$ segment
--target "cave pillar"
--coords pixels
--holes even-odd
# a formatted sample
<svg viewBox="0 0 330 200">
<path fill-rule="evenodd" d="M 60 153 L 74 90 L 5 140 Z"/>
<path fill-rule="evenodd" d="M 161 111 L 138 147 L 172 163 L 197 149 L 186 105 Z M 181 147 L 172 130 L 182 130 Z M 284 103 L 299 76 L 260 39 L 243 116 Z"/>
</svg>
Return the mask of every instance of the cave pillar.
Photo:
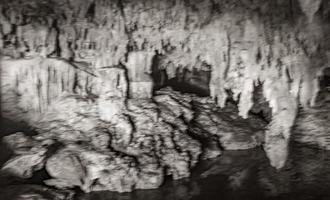
<svg viewBox="0 0 330 200">
<path fill-rule="evenodd" d="M 150 98 L 152 97 L 153 87 L 153 81 L 151 75 L 150 75 L 152 71 L 152 60 L 155 53 L 153 52 L 140 51 L 138 52 L 131 52 L 128 56 L 128 60 L 126 64 L 128 74 L 129 86 L 129 97 L 132 98 Z"/>
<path fill-rule="evenodd" d="M 297 98 L 292 95 L 286 87 L 286 84 L 280 81 L 276 83 L 271 81 L 266 80 L 264 87 L 264 91 L 265 95 L 269 102 L 272 109 L 273 116 L 271 121 L 265 134 L 265 141 L 264 148 L 272 166 L 278 169 L 284 167 L 286 161 L 288 156 L 290 135 L 291 133 L 291 129 L 294 123 L 297 113 L 298 105 Z"/>
</svg>

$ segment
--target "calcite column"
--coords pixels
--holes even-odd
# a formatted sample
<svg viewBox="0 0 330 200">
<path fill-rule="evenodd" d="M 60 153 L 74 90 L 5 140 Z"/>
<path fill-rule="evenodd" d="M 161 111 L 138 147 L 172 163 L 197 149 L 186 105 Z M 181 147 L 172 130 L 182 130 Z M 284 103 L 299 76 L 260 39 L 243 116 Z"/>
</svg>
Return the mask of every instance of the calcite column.
<svg viewBox="0 0 330 200">
<path fill-rule="evenodd" d="M 265 96 L 268 100 L 270 105 L 272 108 L 272 119 L 265 134 L 265 143 L 264 148 L 268 158 L 269 158 L 272 166 L 278 169 L 282 168 L 284 166 L 288 156 L 288 149 L 291 132 L 291 129 L 294 123 L 297 113 L 298 106 L 297 99 L 288 91 L 287 85 L 285 81 L 273 81 L 269 79 L 265 81 L 263 86 Z"/>
<path fill-rule="evenodd" d="M 128 60 L 126 64 L 128 72 L 129 86 L 129 97 L 132 98 L 150 98 L 152 97 L 153 87 L 153 81 L 150 75 L 152 71 L 152 60 L 155 53 L 151 52 L 140 51 L 138 52 L 131 52 L 128 56 Z"/>
</svg>

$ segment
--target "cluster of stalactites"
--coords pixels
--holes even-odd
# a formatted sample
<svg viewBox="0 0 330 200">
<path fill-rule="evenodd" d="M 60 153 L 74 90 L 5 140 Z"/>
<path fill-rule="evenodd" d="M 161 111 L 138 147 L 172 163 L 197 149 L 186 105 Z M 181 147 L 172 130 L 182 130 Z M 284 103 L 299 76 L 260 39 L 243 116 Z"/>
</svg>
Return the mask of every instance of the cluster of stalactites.
<svg viewBox="0 0 330 200">
<path fill-rule="evenodd" d="M 32 59 L 26 59 L 4 60 L 1 61 L 1 93 L 2 99 L 1 103 L 2 111 L 2 116 L 10 118 L 16 118 L 19 116 L 24 117 L 20 114 L 29 112 L 32 113 L 31 118 L 35 114 L 44 112 L 52 102 L 56 101 L 61 96 L 65 93 L 78 93 L 84 95 L 90 93 L 93 87 L 93 75 L 74 67 L 70 64 L 62 60 L 54 59 L 46 59 L 41 57 L 37 57 Z"/>
</svg>

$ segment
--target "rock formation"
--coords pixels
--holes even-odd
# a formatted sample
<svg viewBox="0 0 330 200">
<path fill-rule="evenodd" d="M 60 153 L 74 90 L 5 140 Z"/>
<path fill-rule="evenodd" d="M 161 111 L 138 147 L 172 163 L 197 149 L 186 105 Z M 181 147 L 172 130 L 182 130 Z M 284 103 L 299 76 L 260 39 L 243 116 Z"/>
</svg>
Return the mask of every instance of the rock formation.
<svg viewBox="0 0 330 200">
<path fill-rule="evenodd" d="M 278 169 L 285 165 L 292 129 L 299 109 L 308 110 L 315 105 L 320 89 L 320 77 L 324 76 L 328 61 L 329 46 L 326 34 L 329 30 L 328 19 L 330 7 L 326 1 L 300 0 L 296 1 L 274 0 L 201 0 L 161 0 L 157 1 L 149 0 L 54 0 L 38 1 L 4 0 L 0 2 L 1 96 L 1 117 L 27 122 L 39 133 L 33 137 L 17 134 L 4 139 L 16 155 L 4 165 L 2 169 L 21 177 L 31 177 L 34 171 L 45 167 L 52 178 L 45 183 L 59 187 L 79 187 L 86 192 L 98 190 L 130 191 L 136 188 L 156 188 L 163 182 L 164 175 L 171 175 L 175 179 L 189 176 L 190 170 L 197 162 L 201 153 L 205 159 L 221 155 L 221 149 L 243 149 L 252 148 L 262 144 L 272 166 Z M 185 70 L 191 73 L 208 71 L 211 77 L 198 79 L 188 78 L 189 82 L 199 86 L 198 81 L 207 82 L 210 98 L 201 98 L 168 90 L 154 91 L 155 85 L 162 84 L 166 79 L 179 78 Z M 258 107 L 262 107 L 259 101 L 267 101 L 272 113 L 268 123 L 250 114 Z M 255 88 L 261 88 L 262 97 L 255 99 Z M 158 82 L 152 77 L 159 72 L 158 76 L 163 78 Z M 232 104 L 229 100 L 236 102 L 238 109 Z M 21 145 L 28 148 L 20 152 Z M 59 165 L 61 159 L 65 164 Z"/>
<path fill-rule="evenodd" d="M 17 185 L 0 188 L 1 198 L 6 199 L 28 200 L 32 199 L 37 200 L 55 200 L 53 199 L 60 200 L 72 200 L 74 195 L 72 192 L 68 191 L 62 191 L 51 189 L 44 187 L 36 185 L 30 185 L 27 184 L 23 185 Z"/>
</svg>

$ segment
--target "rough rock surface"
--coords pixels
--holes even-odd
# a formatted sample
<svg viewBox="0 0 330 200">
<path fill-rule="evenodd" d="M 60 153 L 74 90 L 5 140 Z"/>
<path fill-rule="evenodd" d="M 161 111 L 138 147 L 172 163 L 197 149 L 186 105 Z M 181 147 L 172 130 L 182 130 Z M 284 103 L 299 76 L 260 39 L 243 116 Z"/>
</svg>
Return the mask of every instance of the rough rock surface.
<svg viewBox="0 0 330 200">
<path fill-rule="evenodd" d="M 292 139 L 296 142 L 312 146 L 318 148 L 323 149 L 330 150 L 330 126 L 329 122 L 330 102 L 330 93 L 328 85 L 326 84 L 328 81 L 327 77 L 324 77 L 325 80 L 321 81 L 322 84 L 319 84 L 322 86 L 315 100 L 315 106 L 312 108 L 304 109 L 300 109 L 293 128 L 293 134 Z"/>
<path fill-rule="evenodd" d="M 222 109 L 216 108 L 211 100 L 207 98 L 202 99 L 200 98 L 194 98 L 194 108 L 196 112 L 194 120 L 192 123 L 192 131 L 193 133 L 202 137 L 211 139 L 212 137 L 216 139 L 222 148 L 226 150 L 240 150 L 253 148 L 260 145 L 264 142 L 264 130 L 267 124 L 266 122 L 259 118 L 251 116 L 250 118 L 244 119 L 238 115 L 237 107 L 230 103 L 226 107 Z"/>
<path fill-rule="evenodd" d="M 153 95 L 154 82 L 150 76 L 156 70 L 165 71 L 167 78 L 175 78 L 184 70 L 203 71 L 205 66 L 209 67 L 210 76 L 207 82 L 209 94 L 219 107 L 224 107 L 228 98 L 228 90 L 232 92 L 234 100 L 238 102 L 238 112 L 241 117 L 247 118 L 254 104 L 253 94 L 256 86 L 262 86 L 263 94 L 273 112 L 265 134 L 264 149 L 272 165 L 278 169 L 284 166 L 288 154 L 291 131 L 300 105 L 307 110 L 315 105 L 315 100 L 320 88 L 319 79 L 329 65 L 330 41 L 327 34 L 330 30 L 330 2 L 323 0 L 181 0 L 42 0 L 1 0 L 0 5 L 1 95 L 1 114 L 13 118 L 28 120 L 36 118 L 65 93 L 94 96 L 103 95 L 97 91 L 100 83 L 110 80 L 116 91 L 116 79 L 120 86 L 118 90 L 129 93 L 126 97 L 141 99 L 150 99 Z M 112 128 L 124 132 L 120 142 L 127 144 L 133 139 L 135 128 L 131 121 L 129 114 L 119 115 L 108 110 L 103 111 L 99 108 L 101 119 L 107 121 L 118 120 Z M 123 70 L 103 75 L 98 74 L 98 69 L 119 66 Z M 100 97 L 100 107 L 121 105 L 119 103 L 107 101 L 109 96 Z M 154 62 L 156 57 L 160 58 L 158 65 Z M 121 82 L 123 76 L 127 76 L 128 80 Z M 242 143 L 242 148 L 252 146 Z"/>
<path fill-rule="evenodd" d="M 253 148 L 262 143 L 259 133 L 264 133 L 265 123 L 254 117 L 247 119 L 239 118 L 237 109 L 233 104 L 226 109 L 214 109 L 214 101 L 209 98 L 204 98 L 189 94 L 182 94 L 167 88 L 156 92 L 153 100 L 147 99 L 129 99 L 118 97 L 107 97 L 106 93 L 98 98 L 78 95 L 67 95 L 57 99 L 37 118 L 30 123 L 38 134 L 28 136 L 18 133 L 4 137 L 3 141 L 14 153 L 14 157 L 3 166 L 1 173 L 8 172 L 20 178 L 31 178 L 33 173 L 41 169 L 46 169 L 51 179 L 45 180 L 45 184 L 59 188 L 72 188 L 78 186 L 85 192 L 104 190 L 127 192 L 137 189 L 149 189 L 158 187 L 163 183 L 165 175 L 169 175 L 176 179 L 188 177 L 192 168 L 198 161 L 203 150 L 203 158 L 211 158 L 221 155 L 221 147 L 225 149 L 244 149 Z M 99 106 L 104 104 L 108 106 Z"/>
<path fill-rule="evenodd" d="M 32 124 L 39 134 L 28 137 L 20 133 L 5 137 L 4 140 L 13 150 L 18 155 L 6 163 L 2 169 L 20 175 L 24 172 L 29 178 L 33 172 L 44 167 L 52 178 L 44 182 L 47 184 L 62 188 L 78 186 L 85 192 L 103 190 L 126 192 L 136 189 L 147 189 L 159 187 L 162 183 L 165 175 L 171 175 L 175 180 L 190 176 L 190 169 L 197 163 L 201 149 L 199 142 L 191 138 L 187 133 L 188 127 L 187 123 L 192 119 L 192 111 L 180 106 L 185 104 L 190 105 L 174 93 L 175 99 L 166 94 L 161 95 L 153 102 L 147 99 L 135 100 L 127 100 L 120 98 L 112 98 L 108 103 L 114 105 L 109 108 L 122 108 L 110 113 L 100 112 L 99 99 L 91 99 L 76 95 L 65 96 L 55 102 Z M 25 161 L 23 166 L 16 163 Z M 110 107 L 102 107 L 103 110 Z M 109 117 L 104 118 L 105 114 Z"/>
<path fill-rule="evenodd" d="M 265 150 L 273 166 L 280 169 L 284 165 L 288 152 L 289 139 L 299 103 L 305 108 L 314 105 L 316 95 L 319 90 L 318 79 L 329 62 L 329 41 L 326 34 L 330 29 L 329 23 L 330 3 L 324 0 L 305 0 L 293 1 L 275 0 L 271 1 L 257 0 L 170 0 L 166 1 L 140 0 L 87 0 L 73 0 L 69 1 L 59 0 L 38 1 L 2 0 L 0 6 L 0 46 L 4 60 L 2 64 L 4 72 L 13 72 L 8 79 L 16 90 L 12 91 L 5 90 L 5 100 L 2 106 L 6 112 L 13 116 L 13 105 L 20 104 L 20 108 L 31 109 L 38 112 L 44 111 L 48 104 L 65 91 L 71 91 L 75 88 L 89 93 L 92 81 L 89 73 L 74 70 L 61 62 L 61 67 L 53 67 L 57 60 L 64 60 L 77 68 L 82 63 L 93 70 L 104 67 L 122 65 L 126 69 L 129 80 L 129 96 L 135 98 L 152 98 L 153 81 L 150 76 L 153 65 L 153 58 L 161 54 L 161 65 L 156 67 L 164 70 L 169 78 L 175 76 L 178 71 L 198 69 L 202 71 L 202 66 L 209 65 L 211 74 L 208 85 L 210 94 L 219 106 L 224 106 L 228 96 L 226 91 L 231 90 L 239 104 L 239 115 L 246 118 L 254 103 L 253 98 L 254 86 L 262 84 L 262 90 L 272 110 L 273 115 L 265 139 Z M 43 60 L 54 59 L 48 67 Z M 34 99 L 23 101 L 16 96 L 23 95 L 25 99 Z M 9 73 L 4 73 L 1 78 L 3 80 Z M 17 86 L 14 81 L 20 80 Z M 23 112 L 19 109 L 15 114 Z M 62 75 L 64 71 L 68 76 Z"/>
<path fill-rule="evenodd" d="M 67 191 L 62 190 L 62 191 L 52 189 L 36 185 L 30 185 L 24 184 L 26 185 L 19 185 L 2 187 L 0 190 L 1 196 L 2 199 L 11 200 L 73 200 L 73 192 Z"/>
<path fill-rule="evenodd" d="M 46 158 L 47 150 L 43 145 L 50 145 L 49 141 L 45 141 L 41 142 L 37 141 L 26 136 L 22 133 L 18 133 L 8 136 L 3 139 L 3 143 L 9 147 L 9 149 L 13 151 L 14 156 L 3 165 L 1 169 L 2 173 L 3 173 L 20 178 L 28 178 L 32 177 L 34 171 L 40 170 L 43 166 Z"/>
<path fill-rule="evenodd" d="M 330 150 L 330 132 L 329 117 L 330 107 L 324 107 L 322 108 L 316 108 L 300 111 L 298 116 L 296 120 L 295 126 L 293 128 L 293 132 L 296 134 L 292 137 L 294 141 L 315 146 L 323 149 Z"/>
</svg>

